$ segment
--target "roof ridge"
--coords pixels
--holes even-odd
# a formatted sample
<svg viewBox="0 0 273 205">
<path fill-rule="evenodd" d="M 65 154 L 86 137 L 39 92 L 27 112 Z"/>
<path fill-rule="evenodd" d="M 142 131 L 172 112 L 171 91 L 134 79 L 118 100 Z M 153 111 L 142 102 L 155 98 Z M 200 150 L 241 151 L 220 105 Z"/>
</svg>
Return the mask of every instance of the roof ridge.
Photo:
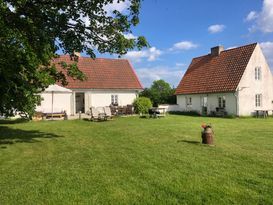
<svg viewBox="0 0 273 205">
<path fill-rule="evenodd" d="M 111 60 L 121 60 L 130 61 L 128 59 L 122 58 L 113 58 L 99 57 L 97 57 L 93 59 L 96 59 Z M 59 55 L 59 57 L 70 57 L 70 55 L 66 54 L 62 55 Z M 85 58 L 92 59 L 91 57 L 85 56 L 81 56 L 78 58 Z"/>
<path fill-rule="evenodd" d="M 228 49 L 221 52 L 221 53 L 224 52 L 233 51 L 231 50 L 239 49 L 250 46 L 259 44 L 256 42 L 254 43 L 253 43 L 245 45 L 240 46 L 233 48 Z M 210 53 L 207 54 L 195 57 L 192 59 L 196 59 L 201 58 L 206 56 L 210 56 Z"/>
<path fill-rule="evenodd" d="M 236 47 L 232 48 L 222 51 L 223 52 L 232 51 L 230 50 L 238 49 L 251 46 L 253 45 L 257 45 L 259 43 L 256 42 L 254 43 L 249 44 Z"/>
</svg>

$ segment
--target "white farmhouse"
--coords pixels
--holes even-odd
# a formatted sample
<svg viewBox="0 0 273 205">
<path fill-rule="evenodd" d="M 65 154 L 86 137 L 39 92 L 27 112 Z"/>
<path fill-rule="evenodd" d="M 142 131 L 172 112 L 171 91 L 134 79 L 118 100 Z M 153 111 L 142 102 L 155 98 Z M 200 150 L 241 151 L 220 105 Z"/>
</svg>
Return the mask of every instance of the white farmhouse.
<svg viewBox="0 0 273 205">
<path fill-rule="evenodd" d="M 187 111 L 196 111 L 202 114 L 216 114 L 220 112 L 240 116 L 249 116 L 261 111 L 262 112 L 266 111 L 271 115 L 273 108 L 273 79 L 272 74 L 259 44 L 252 44 L 227 50 L 226 50 L 221 46 L 211 48 L 211 53 L 207 55 L 199 57 L 193 59 L 188 69 L 182 79 L 176 90 L 177 100 L 180 110 Z"/>
<path fill-rule="evenodd" d="M 41 95 L 44 99 L 41 103 L 41 105 L 37 107 L 37 111 L 47 112 L 51 113 L 51 106 L 53 101 L 53 112 L 61 112 L 65 110 L 68 115 L 73 115 L 79 112 L 85 113 L 89 111 L 90 107 L 108 106 L 111 104 L 116 104 L 120 106 L 124 106 L 132 103 L 138 95 L 143 89 L 142 85 L 129 61 L 125 59 L 112 59 L 98 58 L 94 59 L 87 57 L 83 57 L 79 56 L 77 64 L 79 69 L 86 75 L 87 79 L 83 81 L 77 80 L 67 76 L 68 85 L 64 87 L 69 90 L 66 92 L 52 92 L 47 90 Z M 62 70 L 60 63 L 63 62 L 70 64 L 74 63 L 68 55 L 63 55 L 53 60 L 53 62 L 58 70 Z"/>
</svg>

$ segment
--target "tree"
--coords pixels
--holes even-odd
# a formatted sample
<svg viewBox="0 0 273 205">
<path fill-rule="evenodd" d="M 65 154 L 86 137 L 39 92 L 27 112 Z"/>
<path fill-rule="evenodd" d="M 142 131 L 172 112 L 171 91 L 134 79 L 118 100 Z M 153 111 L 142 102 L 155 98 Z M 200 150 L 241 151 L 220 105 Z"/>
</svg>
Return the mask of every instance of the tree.
<svg viewBox="0 0 273 205">
<path fill-rule="evenodd" d="M 33 113 L 36 105 L 41 100 L 38 94 L 42 91 L 49 85 L 59 81 L 64 85 L 67 83 L 64 72 L 76 79 L 84 80 L 84 75 L 78 69 L 76 65 L 77 59 L 73 52 L 85 52 L 95 59 L 95 52 L 124 55 L 128 50 L 135 48 L 140 49 L 148 44 L 145 38 L 141 36 L 136 39 L 127 39 L 124 34 L 133 32 L 130 30 L 140 22 L 138 17 L 140 8 L 141 0 L 127 0 L 130 4 L 127 12 L 123 13 L 116 10 L 110 13 L 105 10 L 105 6 L 109 5 L 114 0 L 64 0 L 60 1 L 52 0 L 0 0 L 0 96 L 0 114 L 8 116 L 13 115 L 15 111 L 25 112 L 30 117 Z M 62 64 L 64 70 L 60 71 L 51 62 L 52 58 L 57 57 L 55 53 L 59 50 L 66 54 L 70 54 L 76 63 L 71 65 Z M 124 2 L 125 0 L 117 0 L 117 2 Z"/>
<path fill-rule="evenodd" d="M 174 104 L 176 103 L 176 99 L 174 95 L 175 89 L 171 88 L 172 87 L 168 83 L 163 80 L 155 80 L 150 88 L 145 88 L 143 92 L 139 95 L 142 96 L 147 97 L 151 99 L 153 103 L 153 106 L 157 106 L 160 104 L 166 104 L 166 103 L 170 104 Z"/>
</svg>

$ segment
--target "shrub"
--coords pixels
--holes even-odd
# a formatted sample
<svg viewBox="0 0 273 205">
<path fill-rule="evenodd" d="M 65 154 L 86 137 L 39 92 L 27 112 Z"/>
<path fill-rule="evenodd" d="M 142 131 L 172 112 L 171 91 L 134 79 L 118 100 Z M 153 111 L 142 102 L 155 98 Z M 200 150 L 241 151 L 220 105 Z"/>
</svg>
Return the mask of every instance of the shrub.
<svg viewBox="0 0 273 205">
<path fill-rule="evenodd" d="M 195 116 L 200 116 L 200 114 L 196 111 L 170 111 L 169 114 L 178 115 Z"/>
<path fill-rule="evenodd" d="M 149 109 L 150 108 L 152 107 L 152 103 L 150 99 L 146 97 L 139 97 L 135 99 L 133 103 L 135 110 L 136 113 L 141 114 L 147 114 Z"/>
</svg>

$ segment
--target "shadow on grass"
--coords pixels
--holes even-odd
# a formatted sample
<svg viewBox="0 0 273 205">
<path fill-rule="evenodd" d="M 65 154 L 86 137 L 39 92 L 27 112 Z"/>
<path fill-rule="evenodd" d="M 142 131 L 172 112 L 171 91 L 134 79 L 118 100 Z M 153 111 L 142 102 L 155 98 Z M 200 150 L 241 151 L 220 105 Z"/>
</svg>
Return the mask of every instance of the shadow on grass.
<svg viewBox="0 0 273 205">
<path fill-rule="evenodd" d="M 182 143 L 180 142 L 184 143 L 195 144 L 200 144 L 202 143 L 198 141 L 188 140 L 178 140 L 177 143 Z"/>
<path fill-rule="evenodd" d="M 95 122 L 96 123 L 103 123 L 104 121 L 104 123 L 113 121 L 114 119 L 100 120 L 93 120 L 85 118 L 81 120 L 86 121 L 91 123 Z"/>
<path fill-rule="evenodd" d="M 19 119 L 13 119 L 15 120 L 9 119 L 2 119 L 0 120 L 0 124 L 16 124 L 29 122 L 29 120 L 21 118 L 17 118 Z"/>
<path fill-rule="evenodd" d="M 17 143 L 30 143 L 41 142 L 37 139 L 54 138 L 63 137 L 52 133 L 42 132 L 41 132 L 37 130 L 27 130 L 15 129 L 8 127 L 4 126 L 0 126 L 0 147 L 3 148 L 7 148 L 3 145 L 11 145 Z"/>
</svg>

